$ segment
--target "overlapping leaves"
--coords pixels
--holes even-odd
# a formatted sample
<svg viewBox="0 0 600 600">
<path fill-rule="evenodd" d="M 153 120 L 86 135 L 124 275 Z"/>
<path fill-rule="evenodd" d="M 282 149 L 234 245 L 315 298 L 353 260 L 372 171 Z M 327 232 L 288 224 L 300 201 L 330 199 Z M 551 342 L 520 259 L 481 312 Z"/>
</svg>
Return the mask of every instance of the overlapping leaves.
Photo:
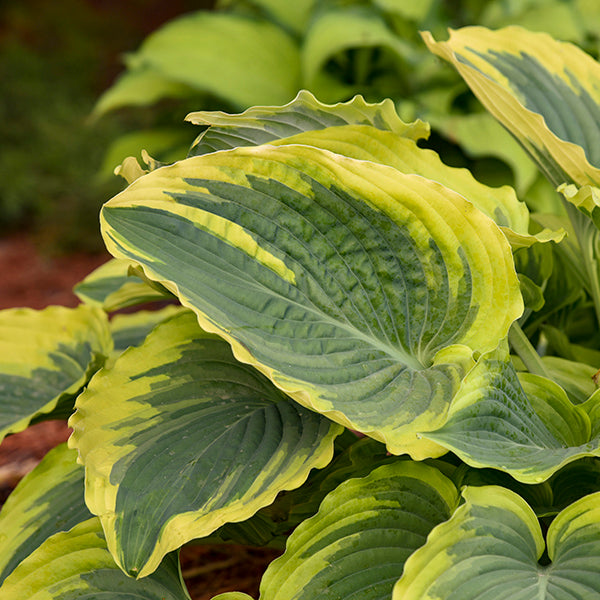
<svg viewBox="0 0 600 600">
<path fill-rule="evenodd" d="M 77 401 L 77 411 L 69 421 L 74 431 L 69 443 L 78 450 L 86 471 L 86 502 L 91 511 L 101 517 L 109 549 L 120 566 L 132 576 L 144 576 L 154 571 L 167 553 L 194 538 L 209 535 L 225 523 L 245 520 L 260 508 L 271 503 L 279 491 L 301 486 L 311 469 L 325 466 L 332 459 L 334 438 L 340 433 L 340 426 L 292 402 L 258 372 L 233 360 L 228 343 L 200 331 L 193 313 L 187 311 L 158 326 L 140 347 L 128 350 L 111 367 L 98 373 Z"/>
<path fill-rule="evenodd" d="M 434 526 L 448 519 L 456 507 L 458 500 L 458 493 L 452 482 L 434 468 L 423 464 L 402 461 L 377 468 L 365 478 L 351 479 L 341 484 L 325 498 L 316 515 L 302 523 L 289 538 L 284 555 L 269 566 L 261 582 L 261 600 L 311 600 L 318 597 L 327 600 L 358 597 L 373 600 L 389 599 L 394 584 L 401 575 L 405 561 L 414 551 L 425 543 L 427 536 Z M 220 595 L 221 600 L 234 600 L 236 593 Z"/>
<path fill-rule="evenodd" d="M 445 600 L 458 597 L 467 600 L 527 600 L 534 597 L 543 600 L 594 600 L 600 597 L 600 576 L 595 566 L 600 556 L 600 516 L 598 506 L 599 494 L 588 495 L 571 505 L 559 514 L 550 526 L 545 544 L 539 523 L 530 507 L 517 495 L 503 488 L 491 486 L 478 488 L 466 488 L 463 492 L 465 502 L 455 513 L 451 519 L 435 528 L 431 533 L 426 544 L 414 553 L 406 563 L 403 576 L 394 588 L 393 600 Z M 539 563 L 546 546 L 549 564 L 543 565 Z"/>
<path fill-rule="evenodd" d="M 461 196 L 435 182 L 371 162 L 355 160 L 307 146 L 241 148 L 192 158 L 143 176 L 105 206 L 102 217 L 105 240 L 113 255 L 139 262 L 148 277 L 161 283 L 198 314 L 203 327 L 228 339 L 238 359 L 256 366 L 296 400 L 338 421 L 386 442 L 393 452 L 413 451 L 422 456 L 440 451 L 416 439 L 415 431 L 436 429 L 444 420 L 449 403 L 474 351 L 485 352 L 496 345 L 523 309 L 509 246 L 497 225 Z"/>
<path fill-rule="evenodd" d="M 8 309 L 0 312 L 0 439 L 9 433 L 23 431 L 34 418 L 41 418 L 56 410 L 70 414 L 75 396 L 86 383 L 95 371 L 99 369 L 112 351 L 112 339 L 110 335 L 106 316 L 101 310 L 83 306 L 77 309 L 50 307 L 42 311 L 27 309 Z"/>
<path fill-rule="evenodd" d="M 493 32 L 481 27 L 468 27 L 452 32 L 448 41 L 435 42 L 430 34 L 424 34 L 424 39 L 432 51 L 452 63 L 487 109 L 514 135 L 556 187 L 562 183 L 597 184 L 600 180 L 600 146 L 598 142 L 600 122 L 600 65 L 582 50 L 572 45 L 556 41 L 546 34 L 530 32 L 517 27 L 509 27 Z"/>
</svg>

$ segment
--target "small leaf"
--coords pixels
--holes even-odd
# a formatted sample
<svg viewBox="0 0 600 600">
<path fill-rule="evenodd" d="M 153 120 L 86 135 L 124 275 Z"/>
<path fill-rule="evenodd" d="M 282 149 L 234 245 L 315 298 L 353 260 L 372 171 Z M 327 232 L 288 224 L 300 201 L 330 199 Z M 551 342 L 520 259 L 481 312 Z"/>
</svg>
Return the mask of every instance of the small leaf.
<svg viewBox="0 0 600 600">
<path fill-rule="evenodd" d="M 127 307 L 154 301 L 168 299 L 172 297 L 167 290 L 153 283 L 136 276 L 132 270 L 135 265 L 134 261 L 112 259 L 91 272 L 85 279 L 75 286 L 74 292 L 81 301 L 91 306 L 99 307 L 108 312 Z"/>
<path fill-rule="evenodd" d="M 117 314 L 111 319 L 110 326 L 115 348 L 115 353 L 119 354 L 131 346 L 139 346 L 154 327 L 178 313 L 186 310 L 179 306 L 171 305 L 159 310 L 149 311 L 139 310 L 130 314 Z"/>
<path fill-rule="evenodd" d="M 333 456 L 333 442 L 341 427 L 291 401 L 256 370 L 236 362 L 227 343 L 200 330 L 195 315 L 188 311 L 156 327 L 141 346 L 129 349 L 116 360 L 113 367 L 97 374 L 76 402 L 77 410 L 69 422 L 74 431 L 68 443 L 78 449 L 86 471 L 86 502 L 91 511 L 101 518 L 110 551 L 126 573 L 142 578 L 155 570 L 164 556 L 192 539 L 207 536 L 223 524 L 246 520 L 262 507 L 271 504 L 279 492 L 301 486 L 312 468 L 325 467 Z"/>
</svg>

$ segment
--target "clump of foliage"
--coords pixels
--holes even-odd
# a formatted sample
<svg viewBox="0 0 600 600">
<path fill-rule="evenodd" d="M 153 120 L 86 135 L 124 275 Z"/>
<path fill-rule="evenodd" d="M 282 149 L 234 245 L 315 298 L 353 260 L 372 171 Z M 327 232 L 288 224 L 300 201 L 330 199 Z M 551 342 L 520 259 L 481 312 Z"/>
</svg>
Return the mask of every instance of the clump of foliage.
<svg viewBox="0 0 600 600">
<path fill-rule="evenodd" d="M 600 394 L 596 384 L 600 353 L 600 216 L 600 65 L 578 48 L 514 26 L 496 31 L 468 26 L 441 42 L 424 33 L 428 49 L 451 63 L 490 112 L 517 138 L 561 196 L 565 214 L 532 214 L 511 188 L 483 186 L 467 170 L 450 167 L 418 143 L 429 134 L 426 123 L 401 121 L 391 100 L 369 105 L 361 96 L 337 105 L 322 104 L 306 91 L 285 106 L 258 106 L 239 114 L 201 112 L 190 118 L 205 126 L 185 159 L 164 167 L 147 157 L 146 169 L 130 159 L 120 169 L 131 185 L 104 205 L 101 214 L 102 235 L 113 258 L 76 288 L 83 303 L 77 308 L 0 311 L 2 435 L 22 430 L 33 421 L 70 413 L 70 444 L 57 448 L 17 487 L 0 514 L 0 597 L 63 599 L 109 592 L 115 598 L 188 598 L 176 555 L 182 544 L 229 542 L 286 549 L 263 575 L 260 600 L 364 598 L 401 600 L 467 598 L 600 599 Z M 118 308 L 168 298 L 175 303 L 162 311 L 107 317 Z M 220 594 L 220 600 L 249 600 L 245 593 Z"/>
<path fill-rule="evenodd" d="M 220 0 L 213 11 L 196 11 L 169 22 L 146 38 L 138 50 L 126 57 L 126 71 L 102 97 L 96 107 L 97 116 L 120 109 L 120 114 L 144 112 L 146 123 L 117 140 L 106 155 L 106 170 L 144 148 L 161 161 L 170 162 L 184 157 L 195 134 L 179 120 L 185 111 L 198 109 L 240 111 L 255 105 L 280 105 L 291 101 L 302 88 L 310 91 L 323 102 L 343 102 L 360 93 L 370 103 L 392 98 L 403 120 L 423 119 L 430 123 L 434 132 L 427 144 L 441 153 L 449 164 L 468 167 L 482 181 L 491 185 L 513 184 L 520 196 L 537 209 L 556 210 L 556 204 L 549 203 L 549 191 L 534 165 L 511 136 L 480 107 L 460 77 L 451 68 L 442 68 L 425 46 L 417 32 L 427 29 L 437 38 L 445 37 L 447 29 L 479 24 L 494 29 L 510 24 L 548 33 L 555 38 L 576 43 L 594 55 L 598 52 L 600 13 L 597 3 L 581 0 L 472 1 L 423 0 L 415 3 L 401 0 L 297 0 L 291 3 L 269 0 Z"/>
</svg>

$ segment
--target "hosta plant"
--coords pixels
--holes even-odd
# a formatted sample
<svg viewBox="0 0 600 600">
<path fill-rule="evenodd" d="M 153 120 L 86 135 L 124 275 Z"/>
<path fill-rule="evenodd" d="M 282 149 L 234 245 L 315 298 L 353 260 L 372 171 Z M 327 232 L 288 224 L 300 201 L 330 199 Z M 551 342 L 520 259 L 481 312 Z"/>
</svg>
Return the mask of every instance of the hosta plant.
<svg viewBox="0 0 600 600">
<path fill-rule="evenodd" d="M 238 112 L 255 105 L 283 104 L 292 100 L 300 89 L 308 89 L 323 102 L 342 102 L 360 94 L 372 103 L 391 97 L 404 119 L 427 119 L 435 133 L 428 143 L 448 156 L 454 165 L 469 165 L 477 175 L 494 185 L 513 183 L 521 197 L 535 206 L 550 206 L 544 181 L 521 148 L 489 114 L 479 109 L 465 84 L 452 68 L 438 65 L 417 32 L 424 29 L 442 38 L 447 29 L 477 24 L 494 29 L 510 23 L 525 26 L 583 46 L 593 52 L 597 52 L 600 11 L 594 2 L 582 0 L 489 0 L 483 1 L 403 0 L 298 0 L 287 2 L 276 0 L 218 0 L 213 10 L 196 11 L 173 19 L 148 36 L 136 51 L 126 56 L 124 72 L 102 96 L 94 111 L 97 117 L 117 110 L 144 114 L 138 129 L 116 140 L 107 153 L 106 173 L 130 154 L 138 155 L 142 147 L 161 160 L 170 161 L 184 157 L 194 133 L 180 121 L 185 110 L 218 108 Z"/>
<path fill-rule="evenodd" d="M 239 114 L 206 111 L 189 117 L 204 128 L 185 159 L 168 166 L 129 160 L 120 169 L 131 184 L 102 208 L 100 227 L 113 259 L 77 286 L 81 307 L 0 312 L 1 426 L 5 436 L 39 420 L 68 415 L 73 432 L 67 446 L 58 447 L 16 488 L 0 514 L 0 598 L 145 597 L 188 598 L 178 565 L 178 549 L 188 543 L 279 547 L 284 553 L 265 570 L 259 599 L 511 599 L 600 599 L 600 396 L 596 384 L 600 365 L 599 190 L 600 66 L 580 49 L 517 27 L 497 31 L 470 28 L 454 31 L 446 42 L 423 35 L 432 52 L 451 62 L 489 111 L 516 137 L 561 195 L 564 215 L 531 214 L 511 187 L 488 188 L 463 169 L 449 167 L 418 143 L 429 135 L 425 122 L 403 123 L 390 100 L 371 105 L 359 97 L 343 104 L 323 105 L 306 91 L 285 106 L 257 106 Z M 112 314 L 150 300 L 168 301 L 163 310 Z M 248 600 L 244 592 L 227 592 L 220 600 Z"/>
</svg>

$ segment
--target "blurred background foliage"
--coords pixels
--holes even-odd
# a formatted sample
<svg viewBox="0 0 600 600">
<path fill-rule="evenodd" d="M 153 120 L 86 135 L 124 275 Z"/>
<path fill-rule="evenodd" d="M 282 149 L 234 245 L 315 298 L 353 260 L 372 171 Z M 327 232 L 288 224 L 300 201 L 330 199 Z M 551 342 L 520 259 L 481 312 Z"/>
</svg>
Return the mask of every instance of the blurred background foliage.
<svg viewBox="0 0 600 600">
<path fill-rule="evenodd" d="M 199 110 L 241 111 L 253 105 L 286 104 L 302 89 L 310 89 L 322 102 L 340 102 L 360 93 L 372 103 L 391 96 L 404 120 L 421 118 L 431 123 L 433 131 L 427 145 L 438 151 L 449 165 L 469 167 L 479 179 L 491 185 L 512 184 L 534 210 L 557 211 L 554 195 L 516 142 L 481 108 L 453 69 L 437 60 L 424 46 L 418 31 L 429 30 L 438 39 L 447 37 L 447 29 L 479 24 L 492 28 L 516 24 L 576 43 L 597 58 L 600 27 L 600 2 L 593 0 L 307 0 L 221 0 L 200 2 L 188 0 L 63 0 L 59 2 L 4 0 L 0 30 L 0 74 L 5 82 L 0 100 L 0 176 L 4 184 L 0 197 L 0 231 L 28 226 L 57 248 L 95 249 L 101 245 L 96 218 L 101 203 L 124 186 L 112 172 L 129 155 L 140 156 L 142 148 L 158 161 L 169 162 L 183 158 L 200 129 L 184 122 L 186 113 Z"/>
<path fill-rule="evenodd" d="M 110 142 L 141 122 L 138 115 L 115 115 L 96 123 L 90 117 L 97 98 L 111 83 L 122 68 L 121 54 L 136 48 L 145 36 L 172 17 L 203 5 L 197 2 L 173 0 L 167 3 L 153 0 L 61 0 L 54 2 L 43 0 L 3 0 L 0 4 L 0 77 L 2 84 L 0 101 L 0 235 L 16 230 L 32 232 L 48 251 L 99 250 L 103 246 L 98 230 L 98 213 L 101 203 L 124 186 L 118 178 L 100 176 L 101 165 Z"/>
<path fill-rule="evenodd" d="M 196 109 L 239 112 L 253 105 L 277 105 L 289 102 L 301 88 L 310 90 L 322 103 L 344 102 L 359 93 L 372 102 L 392 97 L 403 120 L 423 119 L 432 125 L 433 132 L 426 145 L 438 151 L 449 165 L 468 167 L 478 179 L 490 185 L 511 184 L 534 211 L 561 212 L 558 198 L 517 143 L 487 112 L 483 111 L 458 74 L 427 51 L 418 31 L 429 30 L 437 40 L 447 38 L 447 29 L 479 24 L 493 29 L 513 24 L 548 33 L 558 39 L 574 42 L 597 57 L 600 27 L 600 3 L 595 0 L 360 0 L 217 0 L 214 11 L 198 11 L 170 21 L 146 38 L 137 51 L 128 56 L 125 71 L 100 99 L 95 112 L 97 116 L 155 107 L 158 123 L 159 107 L 167 98 L 180 103 L 182 116 L 189 105 L 196 103 Z M 164 128 L 164 116 L 160 126 L 136 130 L 115 141 L 108 154 L 105 169 L 133 154 L 139 156 L 142 147 L 159 161 L 169 162 L 185 156 L 190 140 L 184 127 Z"/>
</svg>

